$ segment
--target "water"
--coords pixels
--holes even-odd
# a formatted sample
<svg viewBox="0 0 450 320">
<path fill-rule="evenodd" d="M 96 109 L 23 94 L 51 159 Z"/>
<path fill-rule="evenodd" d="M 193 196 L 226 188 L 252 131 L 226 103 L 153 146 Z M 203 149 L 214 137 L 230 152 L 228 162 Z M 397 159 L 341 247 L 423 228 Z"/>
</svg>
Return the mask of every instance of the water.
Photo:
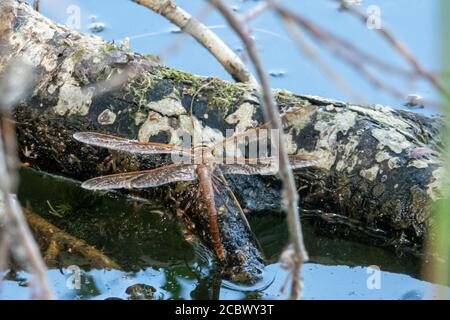
<svg viewBox="0 0 450 320">
<path fill-rule="evenodd" d="M 209 53 L 194 40 L 182 34 L 169 32 L 176 29 L 170 22 L 148 10 L 128 0 L 99 0 L 95 1 L 81 0 L 41 0 L 41 12 L 59 23 L 67 23 L 83 32 L 91 32 L 90 27 L 94 21 L 104 24 L 103 31 L 96 34 L 109 41 L 120 41 L 128 37 L 131 50 L 146 54 L 150 53 L 160 56 L 165 64 L 172 67 L 207 76 L 214 76 L 231 80 L 231 78 Z M 287 89 L 296 92 L 323 96 L 347 101 L 351 99 L 347 92 L 341 92 L 334 83 L 321 73 L 318 67 L 301 53 L 287 35 L 286 31 L 275 15 L 270 12 L 264 12 L 249 24 L 265 67 L 268 72 L 275 76 L 269 77 L 272 87 Z M 439 0 L 366 0 L 361 8 L 365 10 L 370 4 L 379 7 L 382 22 L 394 35 L 406 45 L 417 59 L 428 70 L 436 73 L 440 66 L 440 49 Z M 365 27 L 359 20 L 348 14 L 338 11 L 335 0 L 304 0 L 300 1 L 285 0 L 280 1 L 307 18 L 349 40 L 359 47 L 385 61 L 397 66 L 409 66 L 376 32 Z M 347 80 L 353 91 L 363 98 L 363 102 L 389 105 L 395 108 L 404 108 L 405 99 L 391 96 L 385 92 L 368 84 L 359 74 L 335 58 L 333 54 L 319 46 L 317 50 L 318 55 L 327 60 L 332 68 Z M 211 10 L 204 0 L 177 0 L 177 4 L 199 18 L 205 25 L 209 26 L 234 50 L 240 54 L 243 47 L 241 42 L 218 14 Z M 382 81 L 389 83 L 391 87 L 401 90 L 405 96 L 409 94 L 420 94 L 425 100 L 439 101 L 437 94 L 429 84 L 423 81 L 412 81 L 410 77 L 404 78 L 376 72 Z M 251 0 L 228 0 L 229 4 L 238 8 L 238 13 L 244 13 L 258 2 Z M 430 105 L 420 111 L 428 114 L 437 112 Z M 79 25 L 73 18 L 78 9 L 80 13 Z"/>
<path fill-rule="evenodd" d="M 104 299 L 112 297 L 128 298 L 127 287 L 143 283 L 154 299 L 264 299 L 285 297 L 280 291 L 286 278 L 286 271 L 280 268 L 277 260 L 288 240 L 284 217 L 269 216 L 256 218 L 250 221 L 269 263 L 261 282 L 252 287 L 237 286 L 222 280 L 211 263 L 204 249 L 184 237 L 178 221 L 161 205 L 128 198 L 118 193 L 95 194 L 81 189 L 77 183 L 46 175 L 27 169 L 21 173 L 22 181 L 19 196 L 24 206 L 30 208 L 69 233 L 82 239 L 104 252 L 121 266 L 123 270 L 94 270 L 82 257 L 67 253 L 61 255 L 58 268 L 51 268 L 47 274 L 58 299 Z M 436 286 L 422 279 L 420 274 L 421 262 L 416 258 L 342 239 L 331 239 L 318 234 L 313 222 L 304 221 L 306 244 L 312 261 L 304 265 L 305 297 L 309 299 L 423 299 L 433 297 Z M 73 24 L 83 32 L 93 32 L 109 41 L 130 38 L 130 47 L 137 52 L 158 54 L 166 65 L 199 74 L 230 79 L 224 70 L 206 51 L 190 38 L 170 31 L 175 28 L 164 19 L 127 0 L 106 1 L 66 0 L 41 0 L 41 12 L 57 22 Z M 266 12 L 250 23 L 260 54 L 269 73 L 272 86 L 294 91 L 345 100 L 350 98 L 319 72 L 318 68 L 298 52 L 273 14 Z M 383 21 L 429 70 L 439 70 L 439 26 L 437 20 L 438 0 L 369 0 L 364 3 L 380 6 Z M 368 51 L 398 65 L 405 64 L 374 32 L 363 27 L 356 19 L 337 11 L 333 1 L 323 0 L 288 1 L 284 2 L 310 19 L 350 39 Z M 353 89 L 362 95 L 367 102 L 385 104 L 401 109 L 404 102 L 370 86 L 350 69 L 332 57 L 330 53 L 320 50 L 322 56 L 330 58 L 330 64 L 351 83 Z M 201 16 L 205 24 L 213 26 L 218 35 L 233 49 L 240 53 L 242 44 L 219 16 L 208 9 L 204 1 L 177 0 L 178 4 L 193 14 Z M 3 282 L 0 294 L 1 298 L 30 298 L 29 290 L 25 285 L 30 275 L 19 270 Z M 417 93 L 432 101 L 438 98 L 428 84 L 421 82 L 413 83 L 387 75 L 385 79 L 406 93 Z M 228 1 L 242 13 L 254 5 L 256 1 Z M 79 289 L 73 288 L 74 266 L 80 267 L 81 281 Z M 380 278 L 374 278 L 372 265 L 380 266 Z M 79 9 L 81 14 L 79 27 L 72 15 Z M 427 107 L 419 112 L 436 113 L 433 108 Z"/>
<path fill-rule="evenodd" d="M 23 205 L 44 217 L 59 228 L 97 248 L 120 265 L 121 270 L 94 269 L 78 254 L 61 251 L 57 268 L 49 268 L 48 277 L 57 297 L 61 299 L 104 299 L 114 297 L 128 299 L 127 288 L 137 284 L 151 286 L 155 292 L 151 295 L 156 299 L 277 299 L 286 297 L 280 292 L 288 273 L 280 267 L 277 259 L 289 240 L 284 217 L 268 216 L 251 219 L 250 223 L 261 245 L 268 264 L 261 281 L 253 286 L 239 286 L 222 279 L 208 257 L 209 253 L 199 245 L 189 241 L 183 235 L 177 220 L 157 204 L 139 199 L 133 199 L 117 192 L 94 193 L 81 189 L 78 182 L 59 178 L 24 168 L 21 173 L 21 183 L 19 197 Z M 437 286 L 420 279 L 420 260 L 407 255 L 397 255 L 392 251 L 342 239 L 327 238 L 317 233 L 312 222 L 304 220 L 305 242 L 312 260 L 303 267 L 306 299 L 422 299 L 432 297 Z M 5 299 L 30 299 L 29 289 L 25 286 L 30 276 L 21 270 L 7 275 L 7 280 L 2 284 L 1 297 Z M 80 288 L 75 287 L 75 273 L 76 269 L 80 271 Z M 373 278 L 374 266 L 380 267 L 379 278 Z M 378 280 L 381 287 L 371 288 L 371 280 Z"/>
</svg>

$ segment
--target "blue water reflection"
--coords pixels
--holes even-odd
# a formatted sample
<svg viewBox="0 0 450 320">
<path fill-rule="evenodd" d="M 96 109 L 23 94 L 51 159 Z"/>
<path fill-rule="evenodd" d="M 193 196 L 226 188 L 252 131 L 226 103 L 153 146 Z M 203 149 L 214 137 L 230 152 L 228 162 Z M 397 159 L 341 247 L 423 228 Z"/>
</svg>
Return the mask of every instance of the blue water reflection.
<svg viewBox="0 0 450 320">
<path fill-rule="evenodd" d="M 370 289 L 367 285 L 369 275 L 366 267 L 331 266 L 309 263 L 303 266 L 305 286 L 304 295 L 306 299 L 398 299 L 406 300 L 411 299 L 430 299 L 436 297 L 436 292 L 439 286 L 431 284 L 425 281 L 418 280 L 406 275 L 381 271 L 380 286 Z M 192 299 L 191 293 L 197 288 L 197 281 L 179 275 L 176 280 L 180 286 L 179 293 L 175 296 L 169 291 L 162 289 L 167 282 L 165 270 L 149 268 L 132 274 L 115 270 L 108 271 L 104 270 L 82 271 L 80 289 L 71 289 L 73 272 L 69 270 L 49 270 L 48 277 L 58 299 L 105 299 L 113 297 L 124 299 L 130 297 L 125 293 L 127 288 L 137 283 L 150 285 L 157 288 L 155 297 L 162 299 Z M 278 264 L 267 265 L 266 271 L 269 276 L 274 278 L 272 284 L 256 296 L 261 299 L 281 299 L 286 297 L 280 291 L 286 279 L 287 272 L 280 268 Z M 30 290 L 25 286 L 19 286 L 17 282 L 8 280 L 2 284 L 2 299 L 30 299 Z M 254 292 L 249 288 L 229 286 L 225 284 L 220 289 L 220 299 L 239 299 L 254 298 Z M 18 275 L 26 279 L 27 275 L 22 272 Z M 253 295 L 247 295 L 251 291 Z"/>
<path fill-rule="evenodd" d="M 231 79 L 220 65 L 194 40 L 181 34 L 169 32 L 175 27 L 163 18 L 127 0 L 110 1 L 106 0 L 89 1 L 85 0 L 43 0 L 41 8 L 44 14 L 61 23 L 67 22 L 72 12 L 69 6 L 78 5 L 81 11 L 81 31 L 90 32 L 89 27 L 93 20 L 104 23 L 106 27 L 98 35 L 109 41 L 120 41 L 126 37 L 130 38 L 130 47 L 135 51 L 160 55 L 164 63 L 172 67 L 207 76 L 216 76 L 226 79 Z M 299 93 L 318 95 L 344 100 L 350 100 L 348 96 L 337 88 L 335 84 L 322 74 L 317 66 L 300 53 L 294 43 L 289 40 L 283 26 L 272 12 L 265 12 L 249 23 L 266 69 L 282 76 L 270 77 L 272 87 L 284 88 Z M 439 2 L 435 0 L 366 0 L 361 8 L 365 10 L 369 5 L 377 5 L 380 9 L 382 23 L 392 31 L 394 35 L 404 43 L 423 66 L 431 71 L 436 72 L 440 68 L 439 43 Z M 366 51 L 396 66 L 407 66 L 404 60 L 374 31 L 367 28 L 357 19 L 339 10 L 335 0 L 314 0 L 296 1 L 282 0 L 283 3 L 320 25 L 346 38 Z M 347 80 L 353 90 L 364 98 L 365 102 L 389 105 L 398 108 L 403 108 L 404 100 L 394 97 L 372 86 L 353 70 L 333 57 L 333 53 L 319 48 L 319 55 L 326 59 L 332 68 Z M 211 11 L 204 0 L 178 0 L 176 3 L 201 19 L 206 25 L 214 27 L 215 31 L 230 47 L 238 52 L 242 49 L 242 44 L 217 13 Z M 375 71 L 383 80 L 406 94 L 418 94 L 431 101 L 439 101 L 438 96 L 428 83 L 423 81 L 413 82 L 410 77 L 398 78 Z M 256 1 L 227 1 L 242 13 L 255 5 Z M 437 112 L 430 107 L 420 112 L 430 113 Z"/>
<path fill-rule="evenodd" d="M 135 51 L 160 55 L 164 63 L 172 67 L 203 75 L 231 79 L 216 61 L 200 46 L 193 40 L 178 33 L 173 33 L 174 27 L 163 18 L 127 0 L 41 0 L 42 13 L 61 23 L 65 23 L 71 14 L 70 6 L 77 5 L 81 10 L 81 32 L 88 32 L 92 22 L 104 23 L 104 30 L 96 34 L 109 41 L 130 38 L 130 47 Z M 327 264 L 309 263 L 304 266 L 305 298 L 310 299 L 424 299 L 431 298 L 438 287 L 408 274 L 382 271 L 380 278 L 380 289 L 368 290 L 367 281 L 369 275 L 365 266 L 353 266 L 343 265 L 332 257 L 327 260 Z M 152 285 L 156 290 L 155 297 L 166 299 L 192 299 L 199 287 L 199 280 L 191 275 L 186 277 L 186 270 L 153 266 L 137 272 L 129 272 L 100 270 L 82 271 L 82 281 L 80 290 L 74 290 L 67 287 L 67 282 L 71 274 L 67 269 L 49 271 L 48 276 L 59 299 L 103 299 L 111 297 L 127 298 L 125 291 L 130 286 L 137 283 Z M 259 50 L 267 70 L 272 72 L 271 85 L 297 92 L 348 100 L 347 96 L 338 90 L 335 85 L 322 75 L 317 67 L 303 56 L 285 35 L 285 31 L 274 15 L 266 12 L 250 23 Z M 363 5 L 375 4 L 380 7 L 383 21 L 411 50 L 427 69 L 434 71 L 439 69 L 439 47 L 438 0 L 366 0 Z M 361 26 L 359 21 L 337 10 L 335 2 L 330 0 L 313 0 L 295 1 L 283 0 L 285 4 L 302 13 L 307 17 L 343 36 L 370 52 L 400 67 L 406 64 L 375 32 Z M 267 266 L 265 279 L 258 286 L 267 288 L 259 292 L 253 288 L 238 287 L 222 281 L 218 295 L 221 299 L 270 298 L 284 298 L 280 291 L 286 277 L 286 271 L 282 270 L 276 262 Z M 371 103 L 379 103 L 401 108 L 404 102 L 372 87 L 349 68 L 333 58 L 329 52 L 320 50 L 321 54 L 330 61 L 332 67 L 349 81 L 353 89 Z M 205 24 L 213 26 L 218 35 L 233 49 L 239 52 L 243 45 L 218 15 L 212 12 L 202 0 L 176 0 L 178 4 L 190 12 L 201 17 Z M 30 297 L 29 289 L 25 285 L 28 274 L 19 271 L 15 280 L 7 280 L 2 283 L 1 298 L 12 299 L 26 299 Z M 417 93 L 431 100 L 438 98 L 432 88 L 422 81 L 413 86 L 407 80 L 384 76 L 392 85 L 409 93 Z M 242 13 L 253 5 L 256 1 L 228 1 Z M 420 112 L 433 113 L 434 109 L 426 108 Z"/>
</svg>

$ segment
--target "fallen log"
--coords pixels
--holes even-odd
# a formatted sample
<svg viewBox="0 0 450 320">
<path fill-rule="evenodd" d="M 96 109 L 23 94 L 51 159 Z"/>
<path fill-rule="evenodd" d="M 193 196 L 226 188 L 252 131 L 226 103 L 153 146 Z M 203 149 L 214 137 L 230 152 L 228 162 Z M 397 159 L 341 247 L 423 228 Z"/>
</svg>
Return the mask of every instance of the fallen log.
<svg viewBox="0 0 450 320">
<path fill-rule="evenodd" d="M 169 162 L 169 158 L 162 156 L 142 157 L 96 148 L 78 143 L 71 137 L 75 131 L 98 131 L 143 141 L 178 144 L 182 133 L 196 133 L 215 141 L 223 139 L 227 128 L 242 132 L 264 123 L 257 91 L 254 87 L 190 74 L 161 65 L 149 57 L 132 52 L 126 47 L 105 42 L 96 36 L 86 35 L 54 23 L 23 3 L 12 0 L 4 0 L 0 5 L 0 70 L 18 58 L 34 67 L 37 80 L 29 96 L 16 107 L 15 116 L 22 159 L 43 170 L 82 180 L 110 173 L 153 168 Z M 392 243 L 420 249 L 430 221 L 430 204 L 440 196 L 439 190 L 444 174 L 439 158 L 441 119 L 376 105 L 363 106 L 312 96 L 298 95 L 282 90 L 275 90 L 274 94 L 281 111 L 287 112 L 283 118 L 287 148 L 290 153 L 306 153 L 319 158 L 314 167 L 295 170 L 301 200 L 300 207 L 311 215 L 332 223 L 356 223 L 358 227 L 370 231 L 368 236 L 381 234 Z M 222 239 L 227 252 L 227 274 L 236 281 L 255 281 L 262 266 L 262 259 L 251 233 L 247 229 L 236 205 L 230 198 L 227 189 L 219 190 L 223 195 L 216 198 Z M 179 183 L 175 185 L 144 191 L 147 197 L 166 197 L 168 202 L 205 243 L 211 245 L 206 214 L 203 203 L 197 199 L 195 183 Z M 236 176 L 230 179 L 230 184 L 242 206 L 253 213 L 281 211 L 278 179 L 271 176 Z"/>
</svg>

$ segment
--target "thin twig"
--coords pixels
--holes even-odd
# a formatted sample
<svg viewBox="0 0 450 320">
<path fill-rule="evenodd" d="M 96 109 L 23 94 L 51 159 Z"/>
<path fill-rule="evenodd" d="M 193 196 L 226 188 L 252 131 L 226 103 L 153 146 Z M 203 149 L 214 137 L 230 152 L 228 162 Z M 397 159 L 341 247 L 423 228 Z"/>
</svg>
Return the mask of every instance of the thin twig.
<svg viewBox="0 0 450 320">
<path fill-rule="evenodd" d="M 306 40 L 290 18 L 283 18 L 282 20 L 285 25 L 287 30 L 290 34 L 292 39 L 299 49 L 312 61 L 316 63 L 323 74 L 335 84 L 338 89 L 345 93 L 353 100 L 360 102 L 364 101 L 364 98 L 355 91 L 353 90 L 352 86 L 331 67 L 327 64 L 325 60 L 321 59 L 319 55 L 315 52 L 313 47 Z"/>
<path fill-rule="evenodd" d="M 39 297 L 43 299 L 52 299 L 53 296 L 46 278 L 46 267 L 41 255 L 38 247 L 31 233 L 25 220 L 21 209 L 13 195 L 17 192 L 17 175 L 16 166 L 18 162 L 15 123 L 9 120 L 12 106 L 23 96 L 30 86 L 33 77 L 32 72 L 32 68 L 25 63 L 18 60 L 11 63 L 2 73 L 0 77 L 0 179 L 0 192 L 3 203 L 3 212 L 0 212 L 0 216 L 3 220 L 2 232 L 4 233 L 1 240 L 6 242 L 10 246 L 7 250 L 11 252 L 16 260 L 23 265 L 26 269 L 34 274 L 36 282 L 31 284 L 33 288 L 40 288 L 41 292 Z"/>
<path fill-rule="evenodd" d="M 33 272 L 36 276 L 37 281 L 42 291 L 42 299 L 52 299 L 53 297 L 47 282 L 45 274 L 46 267 L 39 252 L 39 250 L 27 226 L 20 208 L 10 192 L 11 182 L 7 179 L 3 179 L 0 188 L 2 194 L 4 209 L 4 224 L 3 231 L 8 234 L 8 240 L 3 236 L 3 240 L 10 244 L 15 244 L 12 248 L 17 260 L 23 263 L 28 267 L 29 271 Z M 0 162 L 2 178 L 5 178 L 8 174 L 8 170 L 5 157 Z M 4 147 L 2 142 L 5 135 L 0 132 L 0 154 L 3 155 Z"/>
<path fill-rule="evenodd" d="M 210 0 L 211 3 L 220 11 L 230 26 L 239 36 L 245 45 L 249 56 L 256 70 L 257 75 L 262 87 L 263 104 L 266 118 L 270 123 L 271 129 L 279 131 L 278 141 L 274 141 L 279 151 L 279 170 L 281 179 L 283 183 L 283 200 L 287 208 L 287 213 L 288 225 L 295 254 L 294 263 L 292 270 L 292 283 L 290 295 L 290 299 L 296 299 L 301 297 L 302 291 L 301 278 L 300 274 L 303 261 L 307 260 L 307 254 L 304 246 L 301 225 L 298 208 L 298 202 L 299 198 L 295 184 L 295 180 L 289 161 L 284 142 L 284 135 L 280 116 L 276 105 L 274 101 L 267 77 L 257 54 L 253 41 L 240 21 L 226 5 L 220 0 Z"/>
<path fill-rule="evenodd" d="M 0 221 L 0 286 L 3 279 L 3 273 L 7 266 L 7 262 L 9 259 L 9 246 L 10 246 L 8 234 L 5 229 L 3 221 Z M 0 198 L 0 207 L 2 204 L 2 198 Z M 0 217 L 3 217 L 2 216 L 0 212 Z M 1 211 L 3 209 L 1 208 L 0 208 Z"/>
<path fill-rule="evenodd" d="M 34 10 L 37 10 L 35 11 L 40 12 L 40 0 L 34 0 L 33 2 L 33 6 Z"/>
<path fill-rule="evenodd" d="M 270 4 L 269 3 L 265 1 L 261 1 L 246 12 L 242 14 L 239 18 L 244 22 L 248 22 L 254 19 L 265 11 L 270 7 Z"/>
<path fill-rule="evenodd" d="M 182 31 L 191 35 L 211 53 L 221 64 L 226 70 L 236 81 L 245 82 L 256 83 L 254 78 L 240 59 L 219 37 L 195 18 L 181 8 L 174 4 L 172 0 L 131 0 L 136 3 L 146 7 L 161 15 L 179 27 Z"/>
<path fill-rule="evenodd" d="M 430 73 L 424 68 L 420 64 L 411 53 L 406 46 L 401 43 L 395 38 L 391 32 L 384 27 L 380 27 L 382 28 L 376 29 L 391 46 L 408 62 L 417 73 L 427 80 L 443 95 L 448 99 L 450 99 L 450 94 L 442 84 Z M 350 4 L 343 0 L 336 0 L 341 4 L 342 8 L 346 9 L 347 12 L 349 12 L 361 20 L 365 25 L 369 18 L 369 16 L 361 11 L 355 6 Z"/>
<path fill-rule="evenodd" d="M 320 27 L 316 24 L 293 12 L 285 8 L 281 5 L 271 0 L 273 8 L 280 16 L 284 20 L 288 19 L 294 21 L 303 30 L 307 32 L 310 36 L 328 47 L 334 54 L 337 57 L 343 61 L 369 82 L 373 87 L 384 91 L 396 99 L 404 100 L 406 95 L 400 90 L 386 83 L 378 78 L 369 71 L 367 67 L 369 63 L 384 70 L 384 71 L 411 79 L 424 76 L 414 71 L 408 71 L 385 62 L 363 51 L 345 39 Z M 436 101 L 422 100 L 422 104 L 435 107 L 439 105 Z"/>
<path fill-rule="evenodd" d="M 317 40 L 331 47 L 335 47 L 346 51 L 350 54 L 352 54 L 360 60 L 366 63 L 370 63 L 374 66 L 382 69 L 387 72 L 408 78 L 418 75 L 416 73 L 388 63 L 374 55 L 372 55 L 362 50 L 346 39 L 337 34 L 323 28 L 317 24 L 296 13 L 295 13 L 275 2 L 272 2 L 272 6 L 279 15 L 286 18 L 289 18 L 294 21 L 304 30 Z"/>
<path fill-rule="evenodd" d="M 25 264 L 35 276 L 40 289 L 42 291 L 39 297 L 46 300 L 53 299 L 53 295 L 48 284 L 46 277 L 46 273 L 47 269 L 41 255 L 38 247 L 25 221 L 20 207 L 17 203 L 17 200 L 10 194 L 3 193 L 4 196 L 5 214 L 6 219 L 5 228 L 10 235 L 19 246 L 13 247 L 13 251 L 16 251 L 15 257 L 19 261 Z M 25 262 L 21 257 L 21 253 L 25 255 Z"/>
</svg>

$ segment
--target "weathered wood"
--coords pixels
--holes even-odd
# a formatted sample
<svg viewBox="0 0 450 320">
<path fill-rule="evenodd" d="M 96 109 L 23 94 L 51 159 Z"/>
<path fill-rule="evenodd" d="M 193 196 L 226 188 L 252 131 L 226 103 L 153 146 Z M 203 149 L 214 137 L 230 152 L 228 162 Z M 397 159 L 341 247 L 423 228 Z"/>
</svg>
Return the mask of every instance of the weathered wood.
<svg viewBox="0 0 450 320">
<path fill-rule="evenodd" d="M 108 43 L 95 36 L 85 35 L 56 24 L 36 13 L 28 5 L 12 0 L 4 0 L 0 5 L 0 70 L 15 58 L 20 58 L 35 67 L 37 81 L 29 97 L 21 102 L 15 112 L 22 158 L 37 168 L 83 180 L 99 175 L 154 167 L 169 162 L 167 157 L 137 157 L 83 145 L 72 139 L 72 133 L 79 131 L 99 131 L 141 140 L 178 144 L 183 133 L 200 134 L 214 142 L 224 138 L 226 128 L 240 132 L 264 123 L 256 88 L 242 84 L 234 84 L 214 78 L 200 77 L 160 65 L 151 58 L 130 51 L 126 48 Z M 284 119 L 287 149 L 291 153 L 307 153 L 319 157 L 316 167 L 296 170 L 302 208 L 316 216 L 332 222 L 357 222 L 359 227 L 400 244 L 420 247 L 430 220 L 429 202 L 438 198 L 443 171 L 438 159 L 440 119 L 377 105 L 361 106 L 312 96 L 298 95 L 282 90 L 274 90 L 275 97 L 282 111 L 292 111 Z M 235 268 L 231 275 L 242 271 L 255 275 L 255 270 L 261 267 L 261 258 L 255 244 L 232 203 L 224 205 L 229 199 L 224 189 L 224 198 L 216 197 L 222 236 L 228 254 L 228 270 Z M 243 207 L 253 212 L 280 211 L 279 182 L 275 177 L 238 176 L 229 180 Z M 168 200 L 186 220 L 195 221 L 197 234 L 207 243 L 211 243 L 206 231 L 207 219 L 202 202 L 196 198 L 197 188 L 191 184 L 181 182 L 175 186 L 146 191 L 149 196 L 168 194 Z"/>
</svg>

